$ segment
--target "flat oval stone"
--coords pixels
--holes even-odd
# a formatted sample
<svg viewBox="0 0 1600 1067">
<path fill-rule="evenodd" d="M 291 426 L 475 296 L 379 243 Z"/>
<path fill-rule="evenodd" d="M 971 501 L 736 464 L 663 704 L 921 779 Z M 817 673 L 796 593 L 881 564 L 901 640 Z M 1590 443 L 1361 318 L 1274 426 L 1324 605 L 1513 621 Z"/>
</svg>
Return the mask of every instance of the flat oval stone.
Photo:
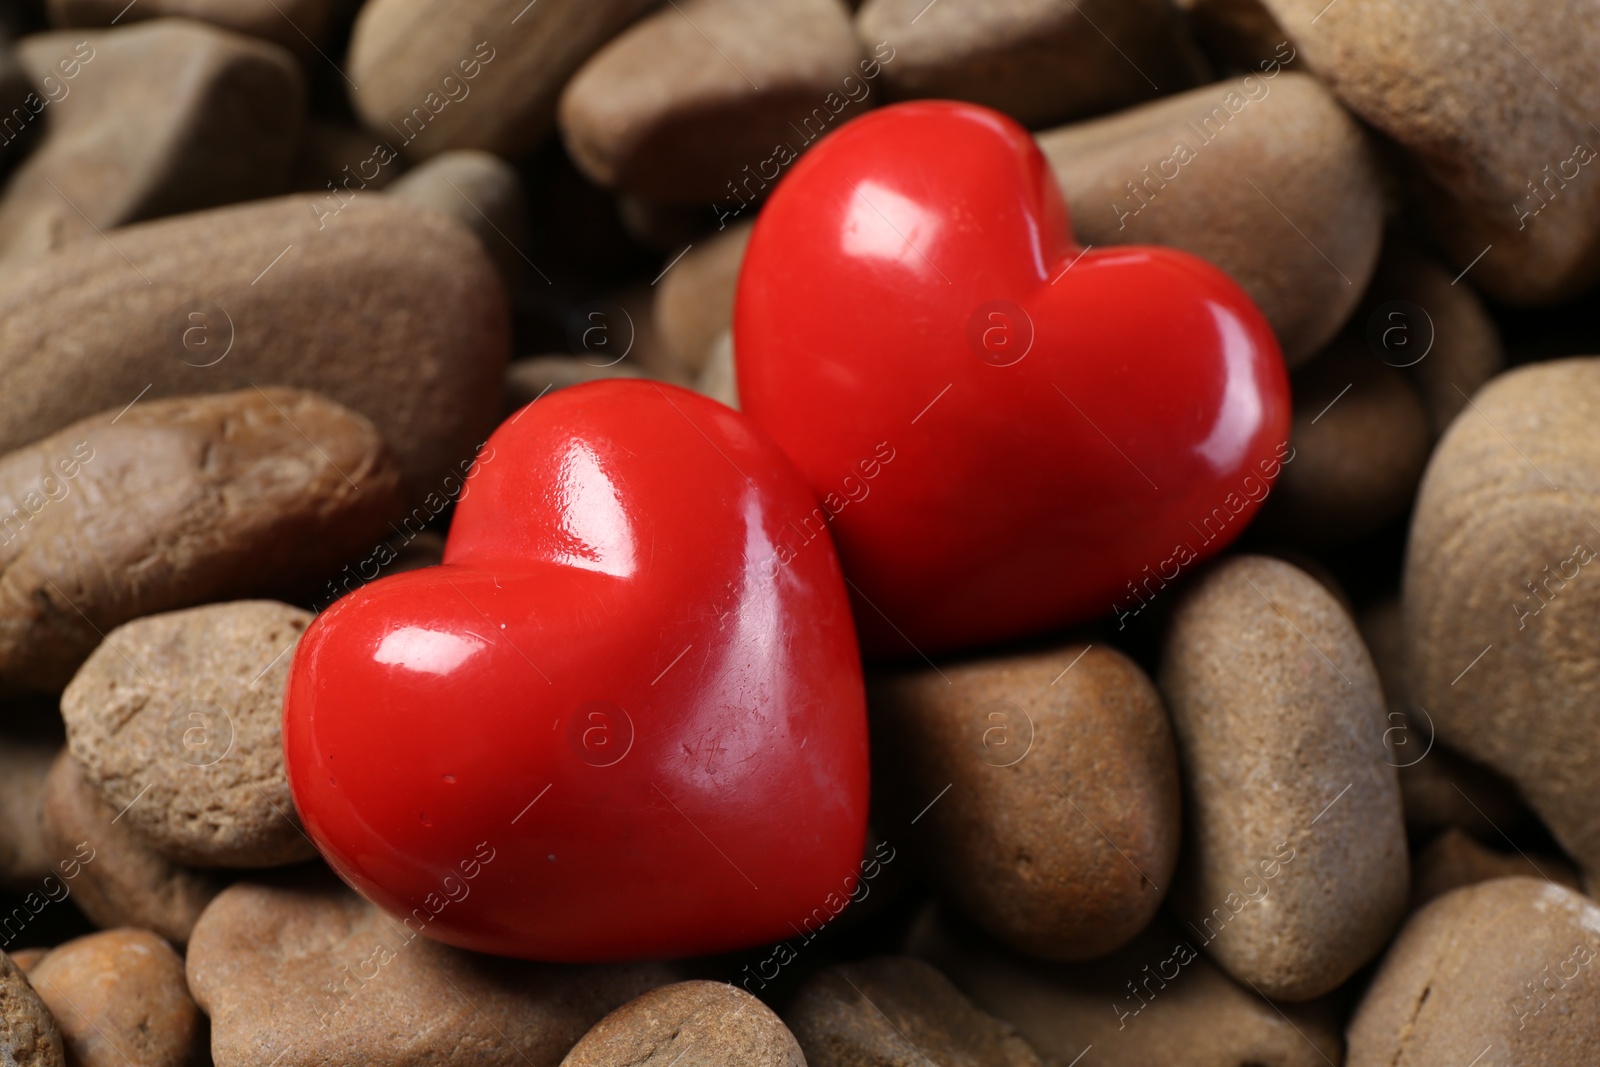
<svg viewBox="0 0 1600 1067">
<path fill-rule="evenodd" d="M 1148 923 L 1171 883 L 1180 835 L 1178 764 L 1169 723 L 1155 687 L 1136 664 L 1110 647 L 1071 645 L 1048 652 L 979 659 L 877 679 L 869 687 L 877 797 L 889 825 L 907 826 L 908 850 L 947 901 L 1004 941 L 1025 952 L 1056 959 L 1082 959 L 1104 954 L 1127 941 Z"/>
<path fill-rule="evenodd" d="M 594 1026 L 562 1061 L 562 1067 L 603 1067 L 650 1062 L 670 1063 L 692 1054 L 692 1062 L 710 1067 L 806 1067 L 807 1061 L 795 1039 L 782 1020 L 757 998 L 729 984 L 709 981 L 689 981 L 658 987 L 617 1008 Z"/>
<path fill-rule="evenodd" d="M 311 859 L 317 853 L 298 822 L 284 769 L 281 732 L 283 695 L 295 645 L 314 616 L 305 610 L 270 601 L 239 601 L 144 617 L 113 630 L 67 686 L 60 702 L 72 755 L 83 769 L 86 781 L 147 844 L 177 862 L 202 867 L 270 867 Z"/>
<path fill-rule="evenodd" d="M 1302 1001 L 1330 992 L 1381 951 L 1404 912 L 1408 893 L 1408 860 L 1397 774 L 1384 740 L 1385 706 L 1374 664 L 1346 610 L 1314 579 L 1286 562 L 1257 556 L 1236 556 L 1223 561 L 1192 586 L 1173 614 L 1159 680 L 1172 717 L 1185 788 L 1186 858 L 1173 908 L 1195 940 L 1230 974 L 1275 999 Z"/>
<path fill-rule="evenodd" d="M 1567 852 L 1587 871 L 1600 870 L 1600 825 L 1592 815 L 1600 803 L 1600 780 L 1593 771 L 1600 744 L 1592 708 L 1600 693 L 1594 635 L 1600 621 L 1600 444 L 1600 358 L 1572 358 L 1519 367 L 1492 380 L 1453 423 L 1434 452 L 1418 496 L 1408 543 L 1403 592 L 1404 630 L 1414 698 L 1435 719 L 1441 739 L 1509 778 Z"/>
</svg>

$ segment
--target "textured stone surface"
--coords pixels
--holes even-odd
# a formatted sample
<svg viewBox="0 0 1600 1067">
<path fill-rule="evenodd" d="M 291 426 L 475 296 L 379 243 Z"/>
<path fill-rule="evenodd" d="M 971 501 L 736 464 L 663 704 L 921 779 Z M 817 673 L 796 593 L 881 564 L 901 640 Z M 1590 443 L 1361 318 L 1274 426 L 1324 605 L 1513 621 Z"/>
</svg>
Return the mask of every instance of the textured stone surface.
<svg viewBox="0 0 1600 1067">
<path fill-rule="evenodd" d="M 682 1059 L 709 1067 L 806 1067 L 807 1061 L 794 1037 L 778 1016 L 751 994 L 725 983 L 706 981 L 689 981 L 655 988 L 610 1013 L 594 1026 L 562 1061 L 563 1067 L 610 1067 L 627 1064 L 672 1063 Z"/>
<path fill-rule="evenodd" d="M 1305 362 L 1332 339 L 1358 304 L 1375 267 L 1381 245 L 1383 205 L 1378 176 L 1361 128 L 1314 78 L 1283 70 L 1274 58 L 1270 67 L 1100 119 L 1041 133 L 1038 139 L 1068 200 L 1074 232 L 1085 245 L 1162 244 L 1200 255 L 1231 275 L 1258 304 L 1273 327 L 1291 366 Z"/>
<path fill-rule="evenodd" d="M 1522 877 L 1546 880 L 1578 892 L 1583 892 L 1579 873 L 1560 858 L 1544 855 L 1536 856 L 1521 852 L 1507 853 L 1486 848 L 1460 829 L 1450 828 L 1440 834 L 1417 856 L 1413 866 L 1412 911 L 1457 888 L 1506 877 Z"/>
<path fill-rule="evenodd" d="M 897 1067 L 922 1062 L 980 1067 L 1041 1067 L 1041 1060 L 1014 1028 L 978 1008 L 941 973 L 922 960 L 903 956 L 878 958 L 827 968 L 808 979 L 784 1015 L 800 1044 L 808 1067 Z"/>
<path fill-rule="evenodd" d="M 282 384 L 314 390 L 373 419 L 401 466 L 409 492 L 419 500 L 478 447 L 495 423 L 510 340 L 509 312 L 500 278 L 477 242 L 446 221 L 386 197 L 359 197 L 335 213 L 326 199 L 286 197 L 142 224 L 88 239 L 32 267 L 0 288 L 0 451 L 15 449 L 92 414 L 171 396 Z"/>
<path fill-rule="evenodd" d="M 557 99 L 562 87 L 589 56 L 655 0 L 497 0 L 458 0 L 446 5 L 424 0 L 375 0 L 362 6 L 350 43 L 347 70 L 359 90 L 351 93 L 356 110 L 369 127 L 417 159 L 453 148 L 479 148 L 512 158 L 528 153 L 553 129 Z"/>
<path fill-rule="evenodd" d="M 60 690 L 109 630 L 141 615 L 258 592 L 307 586 L 380 538 L 402 508 L 400 474 L 371 422 L 312 393 L 274 387 L 221 395 L 151 401 L 86 419 L 0 460 L 0 679 L 44 692 Z"/>
<path fill-rule="evenodd" d="M 1600 1059 L 1600 907 L 1576 892 L 1533 878 L 1506 878 L 1475 885 L 1437 899 L 1409 920 L 1382 962 L 1349 1026 L 1349 1067 L 1388 1067 L 1395 1064 L 1436 1067 L 1482 1061 L 1512 1064 L 1588 1064 Z"/>
<path fill-rule="evenodd" d="M 1286 40 L 1350 111 L 1385 136 L 1398 149 L 1395 169 L 1412 187 L 1413 215 L 1431 221 L 1434 238 L 1449 251 L 1456 272 L 1471 266 L 1470 281 L 1502 299 L 1521 302 L 1550 301 L 1577 294 L 1600 274 L 1600 153 L 1592 118 L 1600 109 L 1600 54 L 1588 44 L 1600 34 L 1600 9 L 1582 0 L 1561 0 L 1533 7 L 1515 0 L 1459 0 L 1431 6 L 1392 2 L 1327 5 L 1326 0 L 1200 0 L 1199 13 L 1254 41 L 1256 52 Z"/>
<path fill-rule="evenodd" d="M 1594 765 L 1600 754 L 1600 733 L 1592 711 L 1598 690 L 1595 636 L 1600 620 L 1600 442 L 1593 430 L 1600 417 L 1600 359 L 1580 358 L 1542 363 L 1505 373 L 1481 389 L 1472 407 L 1452 424 L 1434 453 L 1418 497 L 1407 553 L 1403 599 L 1408 661 L 1413 669 L 1413 697 L 1431 713 L 1442 739 L 1508 777 L 1566 850 L 1588 871 L 1600 867 L 1600 824 L 1592 817 L 1600 796 Z"/>
<path fill-rule="evenodd" d="M 284 1067 L 345 1063 L 392 1067 L 466 1061 L 496 1067 L 555 1067 L 591 1026 L 617 1006 L 673 978 L 660 964 L 583 967 L 519 962 L 477 955 L 438 944 L 389 918 L 327 875 L 234 885 L 215 900 L 197 926 L 187 954 L 187 983 L 212 1025 L 212 1054 L 217 1067 L 258 1067 L 263 1057 Z"/>
<path fill-rule="evenodd" d="M 202 911 L 224 886 L 224 880 L 212 872 L 192 870 L 177 864 L 158 853 L 133 832 L 84 780 L 81 769 L 68 752 L 63 751 L 51 769 L 44 796 L 45 838 L 53 856 L 63 858 L 93 855 L 87 862 L 69 864 L 63 872 L 75 872 L 67 884 L 78 908 L 99 928 L 137 927 L 149 930 L 180 946 L 187 942 Z"/>
<path fill-rule="evenodd" d="M 22 972 L 5 953 L 0 952 L 0 1054 L 4 1055 L 7 1067 L 14 1063 L 18 1067 L 64 1067 L 65 1061 L 61 1036 L 50 1013 Z"/>
<path fill-rule="evenodd" d="M 1187 40 L 1168 0 L 1077 0 L 1069 5 L 1046 0 L 945 0 L 933 7 L 924 0 L 866 0 L 857 16 L 857 30 L 866 49 L 885 41 L 894 47 L 895 61 L 886 68 L 886 80 L 896 98 L 936 97 L 966 100 L 992 107 L 1034 127 L 1114 109 L 1185 89 L 1203 79 L 1204 65 Z"/>
<path fill-rule="evenodd" d="M 1192 587 L 1173 615 L 1159 677 L 1175 730 L 1185 790 L 1185 865 L 1173 907 L 1225 971 L 1274 998 L 1299 1001 L 1330 992 L 1380 951 L 1402 916 L 1408 893 L 1408 860 L 1396 771 L 1384 740 L 1385 708 L 1376 670 L 1348 613 L 1314 579 L 1285 562 L 1254 556 L 1235 556 L 1219 564 Z"/>
<path fill-rule="evenodd" d="M 101 31 L 64 31 L 25 38 L 17 47 L 24 66 L 50 99 L 41 143 L 11 179 L 0 202 L 0 268 L 23 263 L 82 238 L 129 223 L 281 192 L 301 136 L 306 90 L 295 58 L 274 44 L 186 20 L 159 20 L 130 27 Z"/>
<path fill-rule="evenodd" d="M 574 77 L 560 98 L 560 125 L 573 160 L 597 182 L 659 201 L 697 203 L 727 200 L 754 173 L 753 194 L 817 137 L 876 103 L 847 9 L 839 0 L 682 0 L 643 18 L 594 55 Z M 789 147 L 783 158 L 773 159 L 778 145 Z"/>
<path fill-rule="evenodd" d="M 1232 980 L 1205 957 L 1191 933 L 1158 920 L 1130 945 L 1099 960 L 1077 964 L 1045 963 L 1006 951 L 966 928 L 925 915 L 913 930 L 910 950 L 936 964 L 982 1009 L 1014 1025 L 1048 1067 L 1069 1067 L 1092 1062 L 1109 1067 L 1148 1067 L 1155 1064 L 1204 1064 L 1219 1067 L 1325 1067 L 1343 1062 L 1340 1016 L 1327 1002 L 1276 1005 Z M 908 1059 L 905 1067 L 914 1067 L 923 1061 Z"/>
<path fill-rule="evenodd" d="M 192 1062 L 204 1046 L 201 1016 L 186 987 L 183 961 L 167 942 L 146 930 L 118 929 L 79 938 L 59 946 L 34 965 L 28 977 L 58 1022 L 67 1056 L 76 1067 L 181 1067 Z"/>
<path fill-rule="evenodd" d="M 282 736 L 283 697 L 294 647 L 313 617 L 308 611 L 271 601 L 238 601 L 143 617 L 111 631 L 65 689 L 61 703 L 71 751 L 91 787 L 150 845 L 176 862 L 205 867 L 264 867 L 296 862 L 316 855 L 295 814 L 283 763 Z"/>
<path fill-rule="evenodd" d="M 980 659 L 876 679 L 869 688 L 876 803 L 890 825 L 904 825 L 908 849 L 947 902 L 1015 948 L 1052 959 L 1081 959 L 1101 955 L 1126 942 L 1148 923 L 1170 885 L 1181 833 L 1178 770 L 1172 732 L 1155 687 L 1134 662 L 1106 646 L 1069 645 L 1049 652 Z M 948 786 L 949 791 L 912 826 L 909 821 Z"/>
</svg>

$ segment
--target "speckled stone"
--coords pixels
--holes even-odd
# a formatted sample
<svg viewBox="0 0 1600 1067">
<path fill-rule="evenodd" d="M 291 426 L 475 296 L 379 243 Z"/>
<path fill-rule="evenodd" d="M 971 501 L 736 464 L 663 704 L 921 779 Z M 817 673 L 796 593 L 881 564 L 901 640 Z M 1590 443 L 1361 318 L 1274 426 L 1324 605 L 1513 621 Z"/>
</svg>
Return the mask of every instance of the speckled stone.
<svg viewBox="0 0 1600 1067">
<path fill-rule="evenodd" d="M 658 987 L 619 1007 L 589 1030 L 562 1062 L 563 1067 L 613 1067 L 649 1063 L 674 1063 L 683 1059 L 710 1067 L 806 1067 L 807 1061 L 793 1035 L 778 1016 L 753 995 L 723 982 L 689 981 Z"/>
</svg>

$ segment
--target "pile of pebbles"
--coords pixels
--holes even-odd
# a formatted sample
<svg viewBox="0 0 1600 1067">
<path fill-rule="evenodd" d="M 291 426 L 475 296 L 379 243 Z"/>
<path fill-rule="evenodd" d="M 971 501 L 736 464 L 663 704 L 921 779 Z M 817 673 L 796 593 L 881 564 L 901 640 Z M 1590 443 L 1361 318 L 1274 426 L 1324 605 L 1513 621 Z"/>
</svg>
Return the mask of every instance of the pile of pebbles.
<svg viewBox="0 0 1600 1067">
<path fill-rule="evenodd" d="M 0 0 L 0 948 L 0 1063 L 7 1067 L 713 1064 L 1305 1067 L 1585 1065 L 1600 1056 L 1600 910 L 1588 894 L 1600 859 L 1600 533 L 1600 369 L 1591 304 L 1600 274 L 1600 8 L 1577 0 L 1076 0 Z M 550 389 L 620 375 L 679 383 L 738 406 L 730 329 L 735 276 L 764 194 L 808 144 L 870 108 L 919 96 L 965 99 L 1003 110 L 1036 132 L 1086 245 L 1167 244 L 1211 259 L 1249 291 L 1277 332 L 1293 381 L 1292 453 L 1256 524 L 1213 566 L 1142 577 L 1106 620 L 980 655 L 868 672 L 874 765 L 873 839 L 852 902 L 825 900 L 791 941 L 710 959 L 574 967 L 486 958 L 411 936 L 332 877 L 298 824 L 281 760 L 280 704 L 294 644 L 318 610 L 379 576 L 437 563 L 463 473 L 498 420 Z"/>
</svg>

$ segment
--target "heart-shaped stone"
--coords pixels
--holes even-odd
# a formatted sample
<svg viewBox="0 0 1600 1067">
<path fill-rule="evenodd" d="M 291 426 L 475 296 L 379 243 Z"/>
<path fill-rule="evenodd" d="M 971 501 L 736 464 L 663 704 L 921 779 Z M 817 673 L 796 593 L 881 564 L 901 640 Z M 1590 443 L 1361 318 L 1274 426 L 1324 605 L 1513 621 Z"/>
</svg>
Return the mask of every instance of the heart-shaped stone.
<svg viewBox="0 0 1600 1067">
<path fill-rule="evenodd" d="M 795 462 L 821 503 L 777 545 L 796 561 L 826 548 L 829 527 L 853 587 L 864 644 L 875 655 L 930 653 L 995 641 L 1114 611 L 1125 620 L 1198 560 L 1214 553 L 1243 530 L 1288 458 L 1289 397 L 1279 346 L 1261 314 L 1237 285 L 1206 262 L 1175 250 L 1143 247 L 1079 249 L 1050 170 L 1026 130 L 996 112 L 966 104 L 919 102 L 887 107 L 843 126 L 805 156 L 775 190 L 756 225 L 743 266 L 734 316 L 741 406 Z"/>
<path fill-rule="evenodd" d="M 416 932 L 473 950 L 558 961 L 685 956 L 769 941 L 831 916 L 856 887 L 867 813 L 868 771 L 863 683 L 844 583 L 831 548 L 781 563 L 777 543 L 816 503 L 788 462 L 742 415 L 678 387 L 621 379 L 565 389 L 525 408 L 491 436 L 464 488 L 442 565 L 375 582 L 337 602 L 310 626 L 295 655 L 285 706 L 284 742 L 291 790 L 308 832 L 344 879 Z"/>
</svg>

